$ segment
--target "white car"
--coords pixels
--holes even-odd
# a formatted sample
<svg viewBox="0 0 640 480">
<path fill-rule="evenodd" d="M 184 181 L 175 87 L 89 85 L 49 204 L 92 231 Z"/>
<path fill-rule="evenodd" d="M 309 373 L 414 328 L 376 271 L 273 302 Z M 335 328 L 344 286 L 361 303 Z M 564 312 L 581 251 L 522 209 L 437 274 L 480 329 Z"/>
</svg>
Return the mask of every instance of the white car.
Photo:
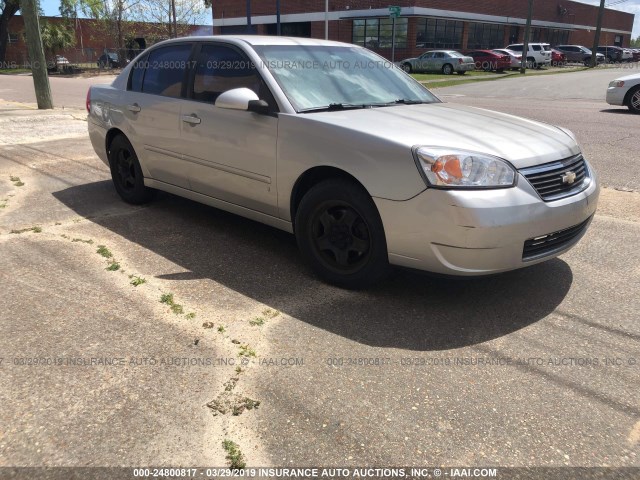
<svg viewBox="0 0 640 480">
<path fill-rule="evenodd" d="M 552 54 L 551 49 L 548 44 L 538 43 L 529 43 L 528 46 L 527 60 L 529 68 L 539 68 L 542 66 L 550 66 L 552 62 Z M 523 44 L 513 44 L 506 47 L 506 49 L 522 54 L 524 46 Z"/>
<path fill-rule="evenodd" d="M 606 99 L 607 103 L 611 105 L 627 106 L 633 113 L 640 114 L 640 74 L 633 74 L 627 76 L 621 77 L 611 82 L 607 90 Z"/>
<path fill-rule="evenodd" d="M 491 51 L 504 55 L 509 55 L 511 62 L 511 68 L 516 69 L 521 67 L 521 57 L 522 59 L 521 53 L 517 52 L 507 49 L 494 49 Z"/>
<path fill-rule="evenodd" d="M 623 50 L 622 57 L 622 61 L 626 61 L 628 62 L 633 60 L 633 53 L 631 49 L 625 48 Z"/>
</svg>

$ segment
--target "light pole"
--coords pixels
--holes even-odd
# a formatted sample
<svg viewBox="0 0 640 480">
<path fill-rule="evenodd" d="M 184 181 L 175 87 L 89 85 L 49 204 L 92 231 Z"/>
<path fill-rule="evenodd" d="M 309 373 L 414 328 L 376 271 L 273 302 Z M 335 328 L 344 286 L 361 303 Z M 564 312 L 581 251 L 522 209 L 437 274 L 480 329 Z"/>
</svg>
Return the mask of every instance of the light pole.
<svg viewBox="0 0 640 480">
<path fill-rule="evenodd" d="M 533 0 L 529 0 L 529 6 L 527 19 L 524 36 L 524 41 L 522 54 L 521 61 L 520 73 L 523 74 L 526 72 L 528 52 L 532 19 L 533 7 Z"/>
<path fill-rule="evenodd" d="M 328 40 L 329 32 L 328 20 L 329 2 L 328 0 L 325 0 L 325 40 Z"/>
<path fill-rule="evenodd" d="M 281 20 L 280 13 L 281 15 L 280 4 L 280 0 L 276 0 L 276 7 L 277 27 L 277 36 L 281 36 Z"/>
<path fill-rule="evenodd" d="M 253 33 L 251 31 L 251 0 L 246 0 L 246 6 L 247 26 L 247 33 L 249 34 Z"/>
</svg>

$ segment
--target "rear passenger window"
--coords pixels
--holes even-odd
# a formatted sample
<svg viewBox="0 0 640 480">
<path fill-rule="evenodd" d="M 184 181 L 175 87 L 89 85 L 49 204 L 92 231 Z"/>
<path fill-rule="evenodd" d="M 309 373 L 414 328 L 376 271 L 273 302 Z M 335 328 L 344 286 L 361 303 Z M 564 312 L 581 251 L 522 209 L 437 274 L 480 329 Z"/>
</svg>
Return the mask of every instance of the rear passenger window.
<svg viewBox="0 0 640 480">
<path fill-rule="evenodd" d="M 145 70 L 146 60 L 146 55 L 140 59 L 136 61 L 132 67 L 130 76 L 129 81 L 128 90 L 139 92 L 142 91 L 142 83 Z"/>
<path fill-rule="evenodd" d="M 533 50 L 536 51 L 541 51 L 542 49 L 543 48 L 539 45 L 532 45 Z"/>
<path fill-rule="evenodd" d="M 191 44 L 185 43 L 158 48 L 150 52 L 146 65 L 146 70 L 143 82 L 142 91 L 146 93 L 178 98 L 181 96 L 182 84 L 192 48 Z"/>
</svg>

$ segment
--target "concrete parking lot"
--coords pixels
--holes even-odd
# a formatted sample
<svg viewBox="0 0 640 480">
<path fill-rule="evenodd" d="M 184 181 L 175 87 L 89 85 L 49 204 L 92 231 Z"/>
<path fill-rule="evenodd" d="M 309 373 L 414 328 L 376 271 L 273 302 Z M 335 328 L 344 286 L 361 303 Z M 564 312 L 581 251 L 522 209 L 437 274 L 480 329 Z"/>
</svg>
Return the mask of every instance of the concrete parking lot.
<svg viewBox="0 0 640 480">
<path fill-rule="evenodd" d="M 436 90 L 444 100 L 503 111 L 572 128 L 604 185 L 599 211 L 582 243 L 563 257 L 523 270 L 482 279 L 445 280 L 399 269 L 389 280 L 367 291 L 345 291 L 321 283 L 304 267 L 292 236 L 245 219 L 163 193 L 151 204 L 135 208 L 120 201 L 111 185 L 109 173 L 90 147 L 82 110 L 38 112 L 21 103 L 31 87 L 31 77 L 0 78 L 0 277 L 2 281 L 0 340 L 0 466 L 228 465 L 222 441 L 236 441 L 248 466 L 533 466 L 640 467 L 640 329 L 638 322 L 640 279 L 640 170 L 638 164 L 640 117 L 603 103 L 608 81 L 629 71 L 602 70 L 462 85 Z M 64 84 L 66 104 L 83 106 L 85 90 Z M 637 478 L 628 470 L 616 478 Z"/>
</svg>

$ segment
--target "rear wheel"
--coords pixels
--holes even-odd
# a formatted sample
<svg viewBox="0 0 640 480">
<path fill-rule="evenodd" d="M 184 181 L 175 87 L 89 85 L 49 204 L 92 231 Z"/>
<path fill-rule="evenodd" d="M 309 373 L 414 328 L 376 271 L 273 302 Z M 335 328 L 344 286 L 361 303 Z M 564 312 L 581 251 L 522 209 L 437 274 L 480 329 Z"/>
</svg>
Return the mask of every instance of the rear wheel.
<svg viewBox="0 0 640 480">
<path fill-rule="evenodd" d="M 118 135 L 112 140 L 109 150 L 109 157 L 111 174 L 115 189 L 120 196 L 125 202 L 133 204 L 140 204 L 145 203 L 151 200 L 155 191 L 149 188 L 144 185 L 144 179 L 142 171 L 134 149 L 126 137 L 122 135 Z"/>
<path fill-rule="evenodd" d="M 527 59 L 527 68 L 533 69 L 537 68 L 537 63 L 535 59 L 536 58 L 530 57 L 528 58 Z"/>
<path fill-rule="evenodd" d="M 308 262 L 321 279 L 329 283 L 346 288 L 361 288 L 372 284 L 382 279 L 387 273 L 389 269 L 387 248 L 382 222 L 373 201 L 367 192 L 356 183 L 343 179 L 331 179 L 319 183 L 307 192 L 300 203 L 295 218 L 295 232 L 298 246 Z"/>
<path fill-rule="evenodd" d="M 402 68 L 405 72 L 410 73 L 412 72 L 412 67 L 410 63 L 404 63 L 403 65 L 402 63 Z"/>
<path fill-rule="evenodd" d="M 446 75 L 449 75 L 453 73 L 453 66 L 449 64 L 445 64 L 442 68 L 442 73 Z"/>
<path fill-rule="evenodd" d="M 637 114 L 640 114 L 640 86 L 639 86 L 629 92 L 629 95 L 627 105 L 630 111 Z"/>
</svg>

